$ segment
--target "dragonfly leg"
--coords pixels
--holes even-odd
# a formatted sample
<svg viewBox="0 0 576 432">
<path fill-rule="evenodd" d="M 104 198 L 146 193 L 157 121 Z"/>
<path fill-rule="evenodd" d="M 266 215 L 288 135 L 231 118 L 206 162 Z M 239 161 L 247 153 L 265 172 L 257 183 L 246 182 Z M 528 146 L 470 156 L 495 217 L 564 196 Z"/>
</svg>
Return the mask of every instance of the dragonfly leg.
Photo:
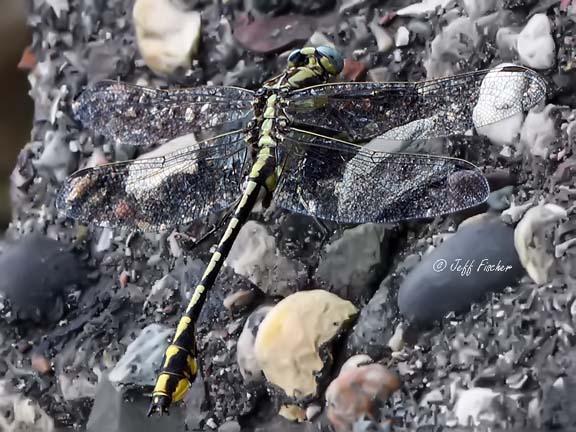
<svg viewBox="0 0 576 432">
<path fill-rule="evenodd" d="M 231 216 L 233 213 L 235 208 L 239 201 L 237 200 L 225 210 L 223 215 L 220 217 L 216 223 L 212 224 L 211 228 L 205 233 L 197 240 L 193 239 L 189 237 L 187 239 L 190 243 L 189 249 L 192 249 L 198 246 L 209 238 L 213 234 L 220 229 Z"/>
</svg>

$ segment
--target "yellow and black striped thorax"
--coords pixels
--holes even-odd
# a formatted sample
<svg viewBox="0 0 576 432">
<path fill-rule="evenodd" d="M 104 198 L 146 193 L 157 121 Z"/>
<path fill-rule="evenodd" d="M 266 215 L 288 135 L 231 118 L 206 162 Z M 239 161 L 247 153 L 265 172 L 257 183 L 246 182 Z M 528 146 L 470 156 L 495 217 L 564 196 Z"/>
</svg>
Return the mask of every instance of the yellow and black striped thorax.
<svg viewBox="0 0 576 432">
<path fill-rule="evenodd" d="M 278 172 L 276 170 L 277 157 L 276 146 L 282 138 L 282 132 L 288 127 L 288 121 L 284 115 L 282 109 L 286 95 L 291 91 L 326 82 L 332 77 L 340 73 L 343 67 L 343 60 L 338 52 L 328 47 L 306 47 L 292 52 L 288 58 L 288 67 L 284 73 L 266 82 L 257 93 L 254 103 L 254 119 L 249 126 L 248 141 L 252 146 L 254 162 L 250 177 L 254 178 L 258 177 L 265 179 L 264 185 L 269 192 L 273 192 L 276 185 Z"/>
</svg>

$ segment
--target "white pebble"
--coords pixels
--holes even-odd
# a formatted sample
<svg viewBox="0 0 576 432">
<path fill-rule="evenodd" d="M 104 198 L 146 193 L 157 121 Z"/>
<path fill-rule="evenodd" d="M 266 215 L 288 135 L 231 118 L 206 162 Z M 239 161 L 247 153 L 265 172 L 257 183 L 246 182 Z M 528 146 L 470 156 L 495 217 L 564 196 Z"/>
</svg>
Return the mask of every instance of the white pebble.
<svg viewBox="0 0 576 432">
<path fill-rule="evenodd" d="M 517 48 L 520 59 L 523 64 L 532 68 L 539 69 L 546 69 L 554 66 L 555 54 L 555 46 L 554 41 L 551 35 L 551 28 L 549 20 L 545 14 L 537 14 L 532 17 L 518 36 Z"/>
<path fill-rule="evenodd" d="M 496 4 L 496 0 L 463 0 L 464 7 L 469 17 L 473 18 L 477 18 L 482 16 L 493 9 Z"/>
<path fill-rule="evenodd" d="M 201 17 L 199 12 L 182 10 L 169 0 L 137 0 L 134 6 L 133 15 L 137 40 L 139 49 L 147 65 L 155 72 L 162 75 L 172 73 L 178 68 L 190 68 L 192 58 L 197 54 L 201 33 Z"/>
<path fill-rule="evenodd" d="M 514 244 L 521 262 L 528 274 L 536 284 L 540 285 L 548 282 L 550 270 L 555 260 L 553 255 L 548 251 L 553 225 L 558 221 L 567 217 L 567 211 L 563 208 L 554 204 L 543 204 L 530 209 L 526 213 L 515 229 L 514 234 Z"/>
<path fill-rule="evenodd" d="M 473 425 L 478 425 L 480 419 L 487 415 L 494 410 L 492 406 L 493 401 L 499 396 L 499 394 L 487 388 L 473 388 L 462 392 L 459 396 L 454 408 L 454 412 L 457 418 L 459 425 L 467 426 L 471 421 Z"/>
<path fill-rule="evenodd" d="M 413 4 L 399 10 L 395 13 L 399 16 L 404 16 L 421 17 L 430 14 L 434 13 L 438 8 L 443 9 L 448 9 L 449 6 L 454 3 L 454 0 L 423 0 L 422 2 Z"/>
<path fill-rule="evenodd" d="M 406 27 L 402 26 L 398 28 L 398 29 L 395 36 L 395 45 L 398 47 L 408 46 L 410 39 L 410 33 L 409 31 Z"/>
<path fill-rule="evenodd" d="M 556 133 L 555 122 L 550 113 L 555 109 L 555 105 L 547 105 L 544 110 L 539 111 L 533 110 L 529 112 L 523 125 L 520 136 L 520 143 L 521 149 L 527 150 L 534 156 L 545 158 L 550 154 L 552 145 L 556 139 Z"/>
</svg>

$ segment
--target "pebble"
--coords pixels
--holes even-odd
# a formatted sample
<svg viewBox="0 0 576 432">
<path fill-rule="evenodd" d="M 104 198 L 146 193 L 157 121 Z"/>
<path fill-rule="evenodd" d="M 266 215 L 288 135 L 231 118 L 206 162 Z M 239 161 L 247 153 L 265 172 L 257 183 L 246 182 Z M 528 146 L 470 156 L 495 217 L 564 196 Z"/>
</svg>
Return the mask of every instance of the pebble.
<svg viewBox="0 0 576 432">
<path fill-rule="evenodd" d="M 460 426 L 465 426 L 471 425 L 478 426 L 482 420 L 489 421 L 494 421 L 496 416 L 496 401 L 500 394 L 488 388 L 474 388 L 460 392 L 454 408 L 454 413 Z"/>
<path fill-rule="evenodd" d="M 273 306 L 264 306 L 259 308 L 250 314 L 245 323 L 242 331 L 238 339 L 237 346 L 237 360 L 241 374 L 245 382 L 255 382 L 262 381 L 264 377 L 261 367 L 256 357 L 254 350 L 254 345 L 260 325 Z"/>
<path fill-rule="evenodd" d="M 127 347 L 125 352 L 116 365 L 110 372 L 108 378 L 112 383 L 119 383 L 140 385 L 147 386 L 154 386 L 156 379 L 156 372 L 160 367 L 164 353 L 169 343 L 169 339 L 172 334 L 173 330 L 164 326 L 154 323 L 145 327 L 140 333 Z"/>
<path fill-rule="evenodd" d="M 112 242 L 114 237 L 114 230 L 110 228 L 106 227 L 101 230 L 101 232 L 98 241 L 95 248 L 95 253 L 101 253 L 108 250 L 112 246 Z"/>
<path fill-rule="evenodd" d="M 366 65 L 362 62 L 354 60 L 349 59 L 345 59 L 344 66 L 342 73 L 342 75 L 346 81 L 361 81 L 365 77 L 367 70 Z"/>
<path fill-rule="evenodd" d="M 480 17 L 493 10 L 496 6 L 496 0 L 463 0 L 463 5 L 465 10 L 469 17 L 474 19 Z"/>
<path fill-rule="evenodd" d="M 424 0 L 420 2 L 412 4 L 408 6 L 397 11 L 396 14 L 399 16 L 408 16 L 420 18 L 432 14 L 439 8 L 446 9 L 454 0 Z"/>
<path fill-rule="evenodd" d="M 341 372 L 350 369 L 357 369 L 358 367 L 374 363 L 373 359 L 369 355 L 363 354 L 358 354 L 350 357 L 344 362 L 341 368 Z"/>
<path fill-rule="evenodd" d="M 299 399 L 317 395 L 318 373 L 330 369 L 324 364 L 328 359 L 321 357 L 320 349 L 327 349 L 327 345 L 338 334 L 342 327 L 359 312 L 353 304 L 340 298 L 334 294 L 321 290 L 296 292 L 279 302 L 268 314 L 262 322 L 256 336 L 255 347 L 256 358 L 262 367 L 265 377 L 269 382 L 283 390 L 289 398 Z"/>
<path fill-rule="evenodd" d="M 500 56 L 503 59 L 508 60 L 512 60 L 516 54 L 516 50 L 519 32 L 513 28 L 507 27 L 502 27 L 497 30 L 496 37 L 496 44 L 499 50 Z"/>
<path fill-rule="evenodd" d="M 225 264 L 233 269 L 237 274 L 247 278 L 250 282 L 259 287 L 262 291 L 271 296 L 286 296 L 303 287 L 308 278 L 307 272 L 303 264 L 291 260 L 281 255 L 277 248 L 275 238 L 269 234 L 265 226 L 254 221 L 248 221 L 242 228 L 232 247 Z"/>
<path fill-rule="evenodd" d="M 312 404 L 306 408 L 306 418 L 309 422 L 313 420 L 320 414 L 322 410 L 321 406 L 314 404 Z"/>
<path fill-rule="evenodd" d="M 31 365 L 34 370 L 43 375 L 49 373 L 52 369 L 50 362 L 47 358 L 42 355 L 38 354 L 33 354 L 31 360 Z"/>
<path fill-rule="evenodd" d="M 395 36 L 395 46 L 398 47 L 403 47 L 408 45 L 410 41 L 410 32 L 406 27 L 402 26 L 398 28 L 398 29 Z"/>
<path fill-rule="evenodd" d="M 253 290 L 240 289 L 226 297 L 223 302 L 224 307 L 232 312 L 235 312 L 249 305 L 254 301 L 257 293 Z"/>
<path fill-rule="evenodd" d="M 393 302 L 390 289 L 391 277 L 388 277 L 383 280 L 378 289 L 367 304 L 362 309 L 355 325 L 351 333 L 347 339 L 346 351 L 348 355 L 359 353 L 364 353 L 374 358 L 382 358 L 387 350 L 387 346 L 394 332 L 392 323 L 397 315 L 396 307 Z"/>
<path fill-rule="evenodd" d="M 288 420 L 295 422 L 302 422 L 306 420 L 306 411 L 297 405 L 291 404 L 286 405 L 282 405 L 279 410 L 278 414 L 282 417 Z"/>
<path fill-rule="evenodd" d="M 240 432 L 241 428 L 238 422 L 236 421 L 228 421 L 219 426 L 218 431 L 219 432 Z"/>
<path fill-rule="evenodd" d="M 238 43 L 243 47 L 256 54 L 266 55 L 281 52 L 297 44 L 306 42 L 312 35 L 324 22 L 328 27 L 335 18 L 330 16 L 325 19 L 296 14 L 287 14 L 274 17 L 260 17 L 250 18 L 244 15 L 239 17 L 233 24 L 233 34 Z"/>
<path fill-rule="evenodd" d="M 533 109 L 527 115 L 522 127 L 520 135 L 520 149 L 526 153 L 543 158 L 547 158 L 552 151 L 552 144 L 556 141 L 557 135 L 557 131 L 555 125 L 555 120 L 551 114 L 557 107 L 553 105 L 547 105 L 543 110 L 539 111 Z"/>
<path fill-rule="evenodd" d="M 576 418 L 573 414 L 576 410 L 576 381 L 574 378 L 574 367 L 572 366 L 567 372 L 566 376 L 558 377 L 552 384 L 545 387 L 543 391 L 541 413 L 543 426 L 548 430 L 574 430 L 576 427 Z"/>
<path fill-rule="evenodd" d="M 389 240 L 389 233 L 382 225 L 374 224 L 363 224 L 343 232 L 342 237 L 327 246 L 323 257 L 319 264 L 315 275 L 315 279 L 327 285 L 328 290 L 343 298 L 356 303 L 363 299 L 368 299 L 376 285 L 387 270 L 387 261 L 388 257 L 386 253 Z"/>
<path fill-rule="evenodd" d="M 524 272 L 514 246 L 514 229 L 497 220 L 466 225 L 428 254 L 424 256 L 422 260 L 406 277 L 401 284 L 398 295 L 398 305 L 401 313 L 407 318 L 424 324 L 440 319 L 450 311 L 459 312 L 468 309 L 471 304 L 482 300 L 488 293 L 501 291 L 507 286 L 513 284 Z"/>
<path fill-rule="evenodd" d="M 44 149 L 41 155 L 37 160 L 33 161 L 33 165 L 42 172 L 49 172 L 56 177 L 57 181 L 63 181 L 68 174 L 68 170 L 69 164 L 72 159 L 72 155 L 65 141 L 64 134 L 60 131 L 54 131 L 50 130 L 46 132 L 44 140 Z"/>
<path fill-rule="evenodd" d="M 57 375 L 57 379 L 60 391 L 65 401 L 74 401 L 80 399 L 89 398 L 94 399 L 97 387 L 96 383 L 91 382 L 85 374 L 74 372 L 62 372 Z"/>
<path fill-rule="evenodd" d="M 150 401 L 148 396 L 138 395 L 133 395 L 128 399 L 120 392 L 116 390 L 113 384 L 103 375 L 100 379 L 92 408 L 86 427 L 86 432 L 152 432 L 160 430 L 179 432 L 184 432 L 184 425 L 183 410 L 177 406 L 171 407 L 170 416 L 162 416 L 146 417 L 146 411 Z"/>
<path fill-rule="evenodd" d="M 513 194 L 514 190 L 514 186 L 507 186 L 500 189 L 490 193 L 487 202 L 491 210 L 496 211 L 502 211 L 506 209 L 510 206 L 511 198 Z"/>
<path fill-rule="evenodd" d="M 193 58 L 198 52 L 201 35 L 201 16 L 199 12 L 193 11 L 185 11 L 169 0 L 137 0 L 134 5 L 133 16 L 138 47 L 142 56 L 148 67 L 160 75 L 168 75 L 180 68 L 189 69 Z"/>
<path fill-rule="evenodd" d="M 14 392 L 9 384 L 7 380 L 2 379 L 0 382 L 0 411 L 3 415 L 0 419 L 0 430 L 8 432 L 18 432 L 22 431 L 31 432 L 51 432 L 55 431 L 54 421 L 37 403 Z"/>
<path fill-rule="evenodd" d="M 460 17 L 449 23 L 432 41 L 430 47 L 430 53 L 429 57 L 424 64 L 427 74 L 427 79 L 434 79 L 454 75 L 460 72 L 455 68 L 455 64 L 459 61 L 466 61 L 476 54 L 481 40 L 476 24 L 469 17 Z"/>
<path fill-rule="evenodd" d="M 394 40 L 387 30 L 380 25 L 377 21 L 374 20 L 368 24 L 368 25 L 371 32 L 374 36 L 376 40 L 378 51 L 383 53 L 391 51 L 394 47 Z"/>
<path fill-rule="evenodd" d="M 12 319 L 29 320 L 40 323 L 46 320 L 53 322 L 60 320 L 64 312 L 64 297 L 68 288 L 76 288 L 84 286 L 86 282 L 86 273 L 82 262 L 62 244 L 49 238 L 34 235 L 20 239 L 15 243 L 9 245 L 0 257 L 0 296 L 4 295 L 10 302 L 12 306 Z"/>
<path fill-rule="evenodd" d="M 557 222 L 567 217 L 567 213 L 565 209 L 555 204 L 543 204 L 532 208 L 526 212 L 514 231 L 514 243 L 519 257 L 522 264 L 533 281 L 538 284 L 543 284 L 549 281 L 550 274 L 549 273 L 555 261 L 552 249 L 550 234 Z"/>
<path fill-rule="evenodd" d="M 35 67 L 37 63 L 37 59 L 35 54 L 29 45 L 23 52 L 22 56 L 17 66 L 19 70 L 27 71 L 31 71 Z"/>
<path fill-rule="evenodd" d="M 519 57 L 522 63 L 527 66 L 536 69 L 547 69 L 553 67 L 555 60 L 555 47 L 554 40 L 551 34 L 551 28 L 549 20 L 546 14 L 535 14 L 528 22 L 518 36 L 517 47 Z"/>
<path fill-rule="evenodd" d="M 327 417 L 336 432 L 347 432 L 351 430 L 354 422 L 366 418 L 377 420 L 377 408 L 394 392 L 400 388 L 401 384 L 398 376 L 379 364 L 372 364 L 355 367 L 343 368 L 337 378 L 331 382 L 326 391 Z"/>
</svg>

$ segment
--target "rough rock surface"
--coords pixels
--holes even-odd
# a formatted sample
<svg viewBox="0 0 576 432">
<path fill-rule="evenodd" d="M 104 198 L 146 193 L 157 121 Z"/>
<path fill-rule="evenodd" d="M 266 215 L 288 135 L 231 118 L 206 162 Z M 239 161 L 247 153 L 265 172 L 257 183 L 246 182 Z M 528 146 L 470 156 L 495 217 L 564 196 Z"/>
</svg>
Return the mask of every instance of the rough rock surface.
<svg viewBox="0 0 576 432">
<path fill-rule="evenodd" d="M 9 423 L 16 415 L 14 401 L 31 400 L 17 415 L 26 430 L 46 430 L 50 427 L 86 429 L 88 421 L 108 414 L 112 427 L 143 430 L 151 424 L 131 415 L 145 409 L 147 389 L 124 388 L 108 398 L 109 406 L 95 395 L 124 354 L 132 336 L 153 322 L 173 328 L 221 231 L 196 244 L 218 220 L 218 214 L 163 233 L 139 233 L 79 226 L 55 213 L 54 192 L 64 177 L 78 168 L 138 157 L 151 149 L 116 144 L 81 128 L 73 116 L 72 105 L 85 86 L 106 79 L 163 88 L 211 84 L 257 88 L 284 69 L 289 50 L 306 44 L 334 44 L 346 57 L 345 79 L 411 81 L 495 67 L 505 62 L 533 64 L 551 85 L 546 109 L 524 113 L 486 133 L 434 140 L 396 143 L 392 151 L 416 150 L 467 158 L 491 176 L 491 193 L 511 185 L 504 200 L 462 214 L 403 224 L 393 228 L 398 237 L 385 248 L 385 265 L 374 275 L 374 266 L 351 259 L 338 261 L 339 273 L 372 286 L 359 297 L 357 325 L 330 352 L 336 365 L 325 377 L 332 381 L 341 362 L 351 353 L 369 354 L 401 377 L 402 386 L 371 419 L 357 420 L 352 431 L 439 430 L 471 418 L 495 430 L 569 429 L 574 427 L 574 380 L 576 293 L 574 190 L 576 138 L 576 76 L 573 1 L 510 0 L 481 2 L 444 0 L 340 1 L 213 2 L 206 0 L 184 0 L 172 3 L 203 19 L 194 37 L 202 38 L 194 59 L 166 77 L 151 71 L 139 50 L 131 1 L 113 0 L 30 1 L 28 22 L 33 36 L 28 53 L 30 92 L 36 110 L 29 142 L 23 146 L 10 180 L 14 215 L 5 240 L 15 242 L 33 233 L 74 247 L 75 258 L 92 269 L 83 279 L 87 287 L 67 292 L 59 321 L 13 321 L 3 314 L 0 323 L 0 374 L 10 386 Z M 546 261 L 531 260 L 548 277 L 542 286 L 526 276 L 484 299 L 466 297 L 467 309 L 459 313 L 449 312 L 444 296 L 415 297 L 414 301 L 436 306 L 438 323 L 424 329 L 411 326 L 397 310 L 398 289 L 420 273 L 428 252 L 458 238 L 464 218 L 488 210 L 481 218 L 500 216 L 512 229 L 540 201 L 562 207 L 567 216 L 541 229 Z M 170 430 L 183 430 L 185 417 L 191 430 L 216 430 L 221 426 L 259 431 L 329 431 L 325 411 L 311 406 L 300 425 L 278 417 L 277 396 L 246 384 L 237 361 L 236 346 L 248 315 L 260 305 L 278 301 L 226 267 L 209 296 L 196 328 L 202 378 L 195 381 L 186 406 L 173 406 Z M 276 240 L 279 254 L 304 265 L 311 280 L 331 239 L 340 238 L 347 227 L 272 208 L 263 214 L 251 214 Z M 464 392 L 479 388 L 500 396 L 481 411 Z M 48 266 L 35 265 L 32 252 L 21 260 L 31 280 L 50 276 Z M 487 232 L 467 244 L 467 253 L 505 240 Z M 191 33 L 184 39 L 165 39 L 163 49 L 191 53 Z M 444 283 L 453 289 L 470 284 L 457 273 L 447 275 Z M 357 242 L 347 257 L 365 257 L 362 242 Z M 232 302 L 230 296 L 253 292 L 249 302 Z M 158 16 L 157 25 L 167 25 L 169 16 Z M 547 24 L 534 31 L 534 20 Z M 541 233 L 532 223 L 534 239 Z M 9 279 L 12 265 L 1 276 Z M 508 109 L 508 101 L 493 108 Z M 167 30 L 191 31 L 184 26 Z"/>
</svg>

